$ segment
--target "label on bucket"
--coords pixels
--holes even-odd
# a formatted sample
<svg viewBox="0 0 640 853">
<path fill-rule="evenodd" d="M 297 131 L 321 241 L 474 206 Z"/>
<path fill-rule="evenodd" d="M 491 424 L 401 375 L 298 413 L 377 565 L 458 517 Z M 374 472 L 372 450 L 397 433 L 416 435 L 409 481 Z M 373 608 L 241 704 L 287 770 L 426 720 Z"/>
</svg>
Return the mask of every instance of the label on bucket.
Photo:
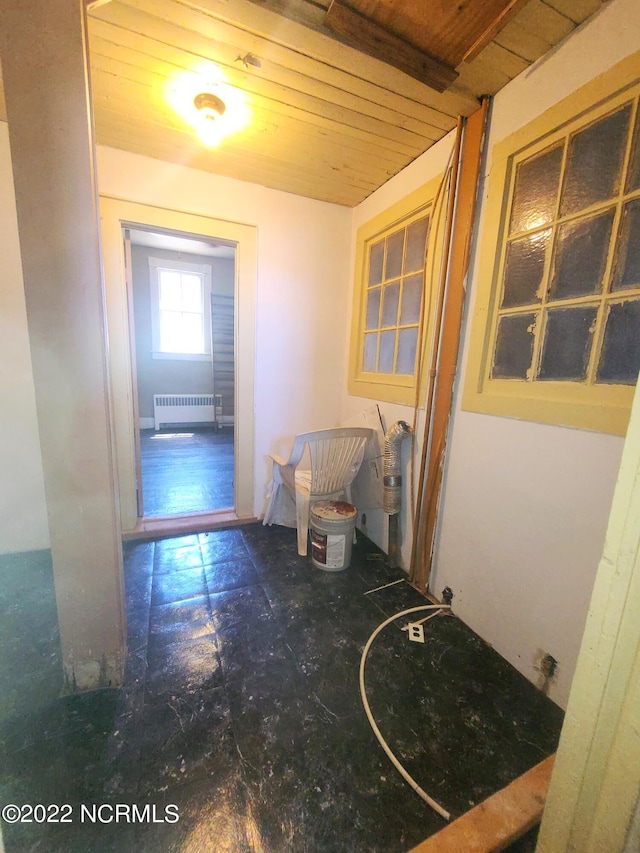
<svg viewBox="0 0 640 853">
<path fill-rule="evenodd" d="M 317 562 L 329 568 L 342 568 L 344 564 L 346 545 L 346 535 L 322 534 L 311 529 L 312 558 Z"/>
</svg>

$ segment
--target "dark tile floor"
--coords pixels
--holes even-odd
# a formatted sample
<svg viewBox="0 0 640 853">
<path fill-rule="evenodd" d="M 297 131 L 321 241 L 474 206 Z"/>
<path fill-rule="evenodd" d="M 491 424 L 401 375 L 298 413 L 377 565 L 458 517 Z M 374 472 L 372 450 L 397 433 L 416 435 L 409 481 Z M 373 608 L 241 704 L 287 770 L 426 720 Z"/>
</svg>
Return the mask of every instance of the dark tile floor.
<svg viewBox="0 0 640 853">
<path fill-rule="evenodd" d="M 425 600 L 404 582 L 373 592 L 367 592 L 402 576 L 388 569 L 380 552 L 365 539 L 354 546 L 351 568 L 341 573 L 323 573 L 297 555 L 295 530 L 252 526 L 125 547 L 129 644 L 124 688 L 57 698 L 51 677 L 59 668 L 59 648 L 51 606 L 51 570 L 46 555 L 32 557 L 31 581 L 36 585 L 25 601 L 15 593 L 20 559 L 0 565 L 0 580 L 11 575 L 14 588 L 0 599 L 0 628 L 13 653 L 0 661 L 1 737 L 0 803 L 70 803 L 73 823 L 3 825 L 7 853 L 22 851 L 186 851 L 291 853 L 346 853 L 350 851 L 405 851 L 443 826 L 443 821 L 404 784 L 378 744 L 363 713 L 358 687 L 359 656 L 370 633 L 386 616 Z M 498 789 L 554 750 L 563 713 L 455 617 L 441 616 L 426 622 L 426 644 L 409 643 L 399 619 L 377 638 L 367 662 L 367 688 L 374 715 L 391 746 L 422 786 L 456 816 Z M 534 850 L 532 837 L 513 847 L 512 853 Z M 101 821 L 91 822 L 92 808 L 104 803 Z M 131 822 L 134 803 L 142 814 L 148 820 Z M 81 803 L 90 808 L 82 821 Z M 112 818 L 121 803 L 120 820 Z"/>
<path fill-rule="evenodd" d="M 144 510 L 144 516 L 160 516 L 224 509 L 234 507 L 234 431 L 232 427 L 225 427 L 217 431 L 211 427 L 199 427 L 184 429 L 176 427 L 158 430 L 141 430 L 141 452 Z"/>
</svg>

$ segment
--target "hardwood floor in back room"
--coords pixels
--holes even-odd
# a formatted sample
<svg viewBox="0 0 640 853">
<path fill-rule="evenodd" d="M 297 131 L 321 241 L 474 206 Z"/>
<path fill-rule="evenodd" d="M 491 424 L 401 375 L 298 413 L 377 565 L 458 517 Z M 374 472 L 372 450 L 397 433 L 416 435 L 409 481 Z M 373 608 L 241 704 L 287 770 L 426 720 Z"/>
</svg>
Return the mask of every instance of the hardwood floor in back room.
<svg viewBox="0 0 640 853">
<path fill-rule="evenodd" d="M 190 428 L 168 428 L 160 430 L 141 430 L 141 447 L 144 512 L 145 516 L 173 515 L 232 508 L 234 504 L 234 431 L 232 427 L 224 427 L 217 431 L 213 428 L 194 427 Z"/>
</svg>

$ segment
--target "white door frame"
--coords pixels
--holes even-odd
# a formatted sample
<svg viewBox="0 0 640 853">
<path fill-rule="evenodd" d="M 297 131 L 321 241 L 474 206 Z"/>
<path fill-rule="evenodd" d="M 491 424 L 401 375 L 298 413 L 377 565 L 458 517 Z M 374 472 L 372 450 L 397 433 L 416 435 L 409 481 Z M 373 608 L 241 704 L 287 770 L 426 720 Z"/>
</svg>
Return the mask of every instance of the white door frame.
<svg viewBox="0 0 640 853">
<path fill-rule="evenodd" d="M 138 522 L 136 495 L 135 442 L 133 371 L 129 343 L 129 320 L 123 246 L 123 226 L 138 223 L 149 228 L 171 230 L 197 236 L 226 240 L 237 244 L 235 270 L 235 339 L 236 369 L 235 410 L 237 414 L 235 433 L 235 518 L 252 518 L 254 511 L 254 409 L 255 325 L 257 278 L 257 230 L 255 226 L 183 211 L 170 210 L 101 194 L 100 203 L 103 255 L 115 440 L 119 486 L 121 518 L 123 533 L 134 531 Z"/>
</svg>

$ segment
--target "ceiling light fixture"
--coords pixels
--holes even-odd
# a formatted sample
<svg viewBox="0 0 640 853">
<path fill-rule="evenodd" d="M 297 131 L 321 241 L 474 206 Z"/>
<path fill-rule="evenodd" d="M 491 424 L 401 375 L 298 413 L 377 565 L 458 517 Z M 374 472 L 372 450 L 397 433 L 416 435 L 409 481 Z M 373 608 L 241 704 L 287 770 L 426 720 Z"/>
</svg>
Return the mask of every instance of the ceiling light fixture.
<svg viewBox="0 0 640 853">
<path fill-rule="evenodd" d="M 197 95 L 194 99 L 194 104 L 198 110 L 202 112 L 208 120 L 215 120 L 217 116 L 223 115 L 226 110 L 225 102 L 214 94 L 204 92 Z"/>
<path fill-rule="evenodd" d="M 204 144 L 211 147 L 217 145 L 221 140 L 225 134 L 224 128 L 220 126 L 219 121 L 226 111 L 226 105 L 222 99 L 215 95 L 209 92 L 202 92 L 196 95 L 193 102 L 198 112 L 198 116 L 197 129 L 199 137 Z"/>
</svg>

